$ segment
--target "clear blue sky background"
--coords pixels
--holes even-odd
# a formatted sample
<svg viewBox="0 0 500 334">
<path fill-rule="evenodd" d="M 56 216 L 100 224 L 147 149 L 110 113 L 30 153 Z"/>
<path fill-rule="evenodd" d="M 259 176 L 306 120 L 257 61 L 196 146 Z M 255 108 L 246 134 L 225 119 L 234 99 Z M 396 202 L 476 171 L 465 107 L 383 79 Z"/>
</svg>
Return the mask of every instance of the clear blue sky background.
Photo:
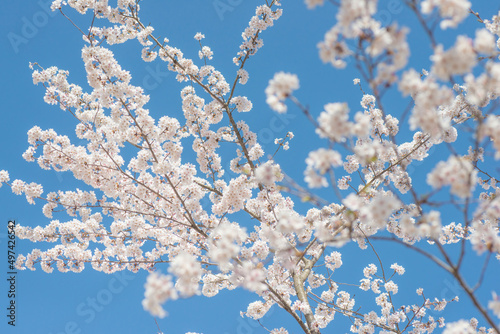
<svg viewBox="0 0 500 334">
<path fill-rule="evenodd" d="M 32 84 L 28 62 L 37 62 L 44 67 L 55 66 L 70 71 L 70 81 L 87 87 L 80 51 L 83 43 L 79 32 L 61 15 L 48 12 L 50 0 L 30 1 L 3 0 L 0 16 L 0 61 L 2 65 L 1 96 L 1 121 L 0 169 L 9 170 L 11 178 L 42 182 L 46 193 L 57 189 L 68 190 L 85 186 L 73 180 L 70 174 L 40 170 L 36 164 L 24 162 L 21 155 L 27 147 L 27 131 L 36 124 L 44 129 L 53 128 L 59 133 L 73 136 L 74 122 L 72 116 L 43 102 L 43 88 Z M 5 277 L 7 270 L 7 251 L 6 225 L 9 218 L 28 226 L 45 225 L 48 221 L 41 213 L 41 205 L 31 206 L 21 197 L 15 196 L 4 186 L 0 191 L 0 327 L 0 333 L 157 333 L 155 321 L 141 306 L 147 273 L 133 274 L 128 272 L 109 275 L 87 270 L 80 274 L 45 273 L 41 270 L 19 272 L 16 277 L 17 309 L 16 328 L 7 325 L 8 287 Z M 302 1 L 284 1 L 284 15 L 275 26 L 263 34 L 265 47 L 247 64 L 251 79 L 246 86 L 238 87 L 237 95 L 247 95 L 254 103 L 254 111 L 242 116 L 261 137 L 260 142 L 269 154 L 275 151 L 269 133 L 281 138 L 290 130 L 296 134 L 289 151 L 277 157 L 290 175 L 301 181 L 308 150 L 325 144 L 316 138 L 313 128 L 299 111 L 290 106 L 288 117 L 278 117 L 266 106 L 264 91 L 270 78 L 278 71 L 297 73 L 302 85 L 296 96 L 317 116 L 325 103 L 347 101 L 354 112 L 359 110 L 360 91 L 351 81 L 358 75 L 349 70 L 337 71 L 319 60 L 316 45 L 334 22 L 335 9 L 329 5 L 309 12 Z M 214 50 L 213 65 L 232 81 L 236 68 L 231 61 L 241 41 L 240 35 L 260 1 L 218 0 L 229 5 L 231 10 L 219 14 L 214 6 L 218 1 L 192 0 L 188 1 L 143 1 L 142 20 L 155 26 L 157 36 L 167 37 L 189 57 L 197 58 L 198 44 L 192 37 L 199 31 L 206 35 L 204 42 Z M 167 334 L 184 333 L 188 331 L 209 333 L 266 333 L 257 323 L 238 315 L 256 297 L 244 291 L 227 291 L 211 299 L 199 297 L 166 304 L 170 316 L 159 321 L 160 328 Z M 426 288 L 428 296 L 450 299 L 458 293 L 463 303 L 452 305 L 444 316 L 451 321 L 473 315 L 464 294 L 459 291 L 452 279 L 424 260 L 403 249 L 380 244 L 378 249 L 387 266 L 396 261 L 407 268 L 407 274 L 397 281 L 401 289 L 395 300 L 406 304 L 417 299 L 413 291 L 420 286 Z M 164 114 L 181 116 L 179 92 L 182 87 L 160 62 L 145 63 L 140 60 L 140 45 L 134 41 L 112 48 L 121 65 L 132 73 L 134 85 L 142 85 L 151 96 L 150 113 L 156 117 Z M 409 40 L 412 47 L 411 63 L 416 69 L 429 68 L 429 44 L 406 7 L 400 12 L 390 12 L 385 0 L 379 7 L 386 10 L 383 23 L 398 21 L 409 25 L 412 31 Z M 350 246 L 343 249 L 344 266 L 338 271 L 338 281 L 345 282 L 362 278 L 362 267 L 377 260 L 373 253 Z M 289 316 L 275 308 L 262 321 L 269 328 L 286 326 L 294 333 L 300 332 Z M 492 289 L 498 289 L 499 266 L 495 262 L 496 268 L 490 270 L 480 294 L 484 300 L 489 298 Z M 390 93 L 384 102 L 390 113 L 399 115 L 407 104 Z M 493 1 L 476 1 L 473 8 L 488 18 L 499 10 Z M 329 333 L 348 332 L 348 323 L 339 316 Z M 45 246 L 17 240 L 16 252 L 25 254 L 34 247 Z M 460 30 L 472 36 L 479 25 L 471 16 Z M 87 28 L 91 20 L 66 9 L 67 13 L 83 28 Z M 440 41 L 449 47 L 453 31 L 440 34 Z M 417 183 L 422 183 L 425 173 L 419 168 L 411 175 Z M 476 277 L 477 264 L 470 263 L 470 278 Z M 432 159 L 443 158 L 440 150 L 435 150 Z M 454 213 L 450 211 L 443 215 L 451 223 Z M 361 290 L 353 289 L 357 296 L 363 294 Z"/>
</svg>

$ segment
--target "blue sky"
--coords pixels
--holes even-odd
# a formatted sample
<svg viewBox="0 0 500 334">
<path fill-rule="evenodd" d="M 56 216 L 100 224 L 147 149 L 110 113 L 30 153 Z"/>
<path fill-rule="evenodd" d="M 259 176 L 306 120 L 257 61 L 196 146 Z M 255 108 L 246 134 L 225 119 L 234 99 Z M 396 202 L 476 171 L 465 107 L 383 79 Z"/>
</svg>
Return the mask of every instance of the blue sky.
<svg viewBox="0 0 500 334">
<path fill-rule="evenodd" d="M 40 170 L 36 164 L 24 162 L 21 155 L 27 147 L 27 131 L 36 124 L 43 129 L 54 128 L 58 133 L 73 134 L 74 122 L 71 115 L 43 102 L 43 88 L 32 84 L 29 62 L 37 62 L 44 67 L 55 66 L 70 71 L 69 80 L 88 88 L 80 53 L 83 42 L 78 31 L 61 15 L 49 12 L 49 0 L 31 1 L 3 0 L 0 23 L 2 76 L 1 85 L 2 109 L 0 167 L 9 171 L 12 178 L 42 182 L 46 193 L 58 189 L 86 188 L 67 174 Z M 351 82 L 358 75 L 348 69 L 337 71 L 319 60 L 316 45 L 334 22 L 335 9 L 329 5 L 309 12 L 302 1 L 284 1 L 284 15 L 275 25 L 263 34 L 264 47 L 248 64 L 250 79 L 247 85 L 238 88 L 237 95 L 247 95 L 254 103 L 254 111 L 242 116 L 261 137 L 260 143 L 269 154 L 275 151 L 270 135 L 283 138 L 288 130 L 296 134 L 290 150 L 277 158 L 291 176 L 301 181 L 308 149 L 326 145 L 314 135 L 314 128 L 297 109 L 291 106 L 287 116 L 276 115 L 266 106 L 264 91 L 270 78 L 278 71 L 292 72 L 299 76 L 301 89 L 295 94 L 317 116 L 325 103 L 347 101 L 354 112 L 360 109 L 359 102 L 362 93 Z M 0 280 L 0 333 L 157 333 L 156 321 L 141 307 L 147 273 L 132 274 L 127 272 L 108 275 L 87 269 L 82 274 L 47 274 L 41 270 L 19 272 L 16 276 L 16 294 L 17 316 L 15 329 L 6 324 L 7 284 L 5 279 Z M 144 1 L 141 17 L 155 27 L 156 34 L 170 39 L 171 44 L 182 49 L 187 57 L 197 58 L 198 46 L 193 37 L 198 31 L 206 35 L 204 42 L 214 50 L 213 66 L 232 79 L 237 68 L 231 62 L 241 41 L 241 34 L 259 2 L 238 0 L 193 0 L 189 1 Z M 166 307 L 171 316 L 157 321 L 164 332 L 170 334 L 184 333 L 188 331 L 208 333 L 265 333 L 259 325 L 238 315 L 256 297 L 244 291 L 226 291 L 211 299 L 200 297 L 168 303 Z M 401 302 L 416 301 L 414 292 L 417 287 L 424 287 L 430 296 L 450 299 L 458 293 L 463 303 L 452 305 L 444 316 L 451 320 L 472 315 L 465 294 L 459 291 L 452 278 L 439 272 L 438 268 L 404 249 L 378 243 L 377 248 L 385 258 L 385 266 L 397 262 L 406 267 L 408 273 L 399 280 Z M 154 117 L 166 114 L 182 117 L 179 93 L 183 86 L 175 81 L 175 76 L 167 72 L 163 62 L 145 63 L 140 60 L 140 46 L 135 40 L 112 49 L 123 68 L 131 71 L 134 85 L 142 85 L 152 97 L 148 107 Z M 7 271 L 7 220 L 14 219 L 22 225 L 33 226 L 47 224 L 47 219 L 41 214 L 41 205 L 28 205 L 23 197 L 13 195 L 7 187 L 0 188 L 0 252 L 2 277 Z M 382 1 L 380 6 L 384 11 L 383 23 L 399 21 L 409 25 L 412 31 L 409 40 L 412 50 L 410 64 L 417 69 L 429 68 L 429 44 L 406 7 L 400 11 Z M 338 280 L 347 282 L 350 277 L 362 278 L 362 267 L 377 260 L 373 253 L 350 246 L 342 249 L 344 265 L 338 272 Z M 291 332 L 299 332 L 289 317 L 276 308 L 262 320 L 265 326 L 271 328 L 290 325 Z M 385 104 L 390 113 L 397 115 L 407 105 L 396 93 L 387 95 Z M 497 267 L 489 271 L 480 295 L 488 299 L 491 290 L 499 286 L 493 283 L 500 273 Z M 487 18 L 498 11 L 489 1 L 481 1 L 473 7 Z M 471 16 L 460 30 L 472 36 L 479 25 Z M 38 244 L 17 240 L 16 253 L 25 254 Z M 84 29 L 89 25 L 90 20 L 67 9 L 67 13 Z M 455 31 L 440 33 L 439 40 L 448 47 Z M 341 332 L 348 331 L 348 322 L 338 317 Z M 426 175 L 418 168 L 411 177 L 418 180 Z M 217 11 L 216 4 L 226 3 L 228 11 Z M 476 277 L 474 262 L 470 261 L 470 277 Z M 443 158 L 438 148 L 432 159 Z M 446 212 L 447 217 L 453 217 L 454 212 Z M 328 199 L 334 200 L 334 196 L 325 193 Z M 351 290 L 361 295 L 361 290 Z"/>
</svg>

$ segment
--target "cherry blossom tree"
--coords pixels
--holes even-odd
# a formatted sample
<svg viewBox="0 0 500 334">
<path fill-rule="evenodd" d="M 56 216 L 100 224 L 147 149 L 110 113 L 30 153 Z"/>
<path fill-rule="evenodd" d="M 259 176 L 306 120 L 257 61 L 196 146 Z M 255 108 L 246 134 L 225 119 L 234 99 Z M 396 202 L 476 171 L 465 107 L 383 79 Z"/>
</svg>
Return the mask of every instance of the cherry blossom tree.
<svg viewBox="0 0 500 334">
<path fill-rule="evenodd" d="M 476 294 L 489 270 L 500 262 L 500 203 L 497 162 L 500 157 L 500 56 L 500 14 L 485 18 L 466 0 L 401 0 L 414 14 L 433 49 L 431 69 L 416 70 L 409 63 L 408 28 L 395 23 L 384 27 L 377 18 L 377 0 L 306 0 L 304 7 L 314 11 L 323 6 L 337 6 L 336 22 L 318 44 L 319 56 L 326 66 L 342 69 L 351 61 L 358 69 L 354 83 L 362 89 L 361 111 L 353 112 L 347 102 L 331 101 L 321 110 L 311 110 L 293 94 L 301 89 L 298 75 L 278 71 L 263 90 L 271 113 L 302 113 L 315 127 L 315 135 L 323 140 L 323 147 L 310 147 L 303 180 L 294 180 L 287 175 L 295 166 L 281 166 L 275 159 L 293 144 L 293 132 L 275 140 L 277 150 L 265 152 L 256 133 L 241 118 L 241 113 L 252 112 L 251 98 L 235 95 L 251 78 L 245 67 L 264 45 L 262 34 L 286 14 L 287 1 L 267 0 L 257 7 L 242 35 L 241 47 L 233 53 L 234 72 L 223 73 L 210 64 L 215 55 L 200 32 L 193 37 L 200 47 L 198 60 L 188 58 L 166 38 L 162 39 L 141 19 L 139 0 L 118 0 L 115 7 L 104 0 L 54 0 L 51 7 L 72 22 L 71 15 L 91 15 L 91 27 L 77 27 L 85 40 L 81 51 L 90 91 L 68 81 L 68 71 L 33 63 L 33 83 L 45 87 L 45 103 L 57 105 L 74 117 L 78 146 L 69 137 L 35 126 L 28 133 L 29 147 L 22 157 L 44 169 L 70 173 L 93 190 L 51 191 L 45 195 L 41 184 L 13 179 L 7 171 L 0 171 L 0 181 L 18 195 L 25 195 L 29 204 L 43 203 L 43 214 L 50 220 L 45 227 L 16 226 L 17 237 L 55 245 L 17 257 L 17 268 L 81 272 L 86 266 L 104 272 L 149 270 L 142 306 L 157 318 L 166 316 L 164 302 L 201 294 L 210 298 L 224 289 L 244 288 L 255 293 L 256 298 L 241 315 L 260 320 L 272 307 L 281 309 L 307 334 L 332 332 L 337 316 L 350 319 L 352 333 L 431 333 L 438 327 L 445 333 L 500 333 L 500 300 L 493 286 L 488 301 Z M 410 303 L 398 300 L 398 281 L 404 279 L 405 268 L 397 263 L 385 264 L 375 248 L 375 242 L 409 249 L 453 276 L 466 296 L 460 303 L 470 303 L 481 317 L 451 322 L 430 316 L 429 310 L 440 311 L 459 298 L 448 300 L 426 295 L 421 287 L 415 292 L 421 302 Z M 140 41 L 144 62 L 163 62 L 184 86 L 181 92 L 183 120 L 166 115 L 154 120 L 147 108 L 149 97 L 142 88 L 133 85 L 130 73 L 117 62 L 111 48 L 134 39 Z M 344 246 L 352 243 L 377 255 L 378 263 L 369 264 L 346 284 L 336 280 L 335 271 L 344 265 L 342 258 Z M 470 15 L 478 19 L 471 36 L 456 34 L 451 47 L 444 47 L 436 32 L 454 30 Z M 440 145 L 449 153 L 428 166 L 426 180 L 413 180 L 408 171 L 429 158 L 429 150 Z M 397 92 L 409 102 L 407 110 L 389 110 L 383 106 L 388 92 Z M 475 257 L 480 269 L 476 282 L 470 282 L 464 275 L 466 257 Z M 444 214 L 451 208 L 460 214 L 460 221 L 448 221 Z M 184 150 L 196 155 L 196 165 L 182 160 Z M 362 294 L 376 303 L 372 306 L 355 303 Z M 268 331 L 274 334 L 288 333 L 285 325 Z M 70 217 L 63 221 L 52 218 L 63 210 Z M 398 131 L 403 124 L 409 124 L 411 135 Z M 415 182 L 428 184 L 428 191 L 420 191 Z M 306 202 L 308 210 L 298 209 L 298 202 Z"/>
</svg>

